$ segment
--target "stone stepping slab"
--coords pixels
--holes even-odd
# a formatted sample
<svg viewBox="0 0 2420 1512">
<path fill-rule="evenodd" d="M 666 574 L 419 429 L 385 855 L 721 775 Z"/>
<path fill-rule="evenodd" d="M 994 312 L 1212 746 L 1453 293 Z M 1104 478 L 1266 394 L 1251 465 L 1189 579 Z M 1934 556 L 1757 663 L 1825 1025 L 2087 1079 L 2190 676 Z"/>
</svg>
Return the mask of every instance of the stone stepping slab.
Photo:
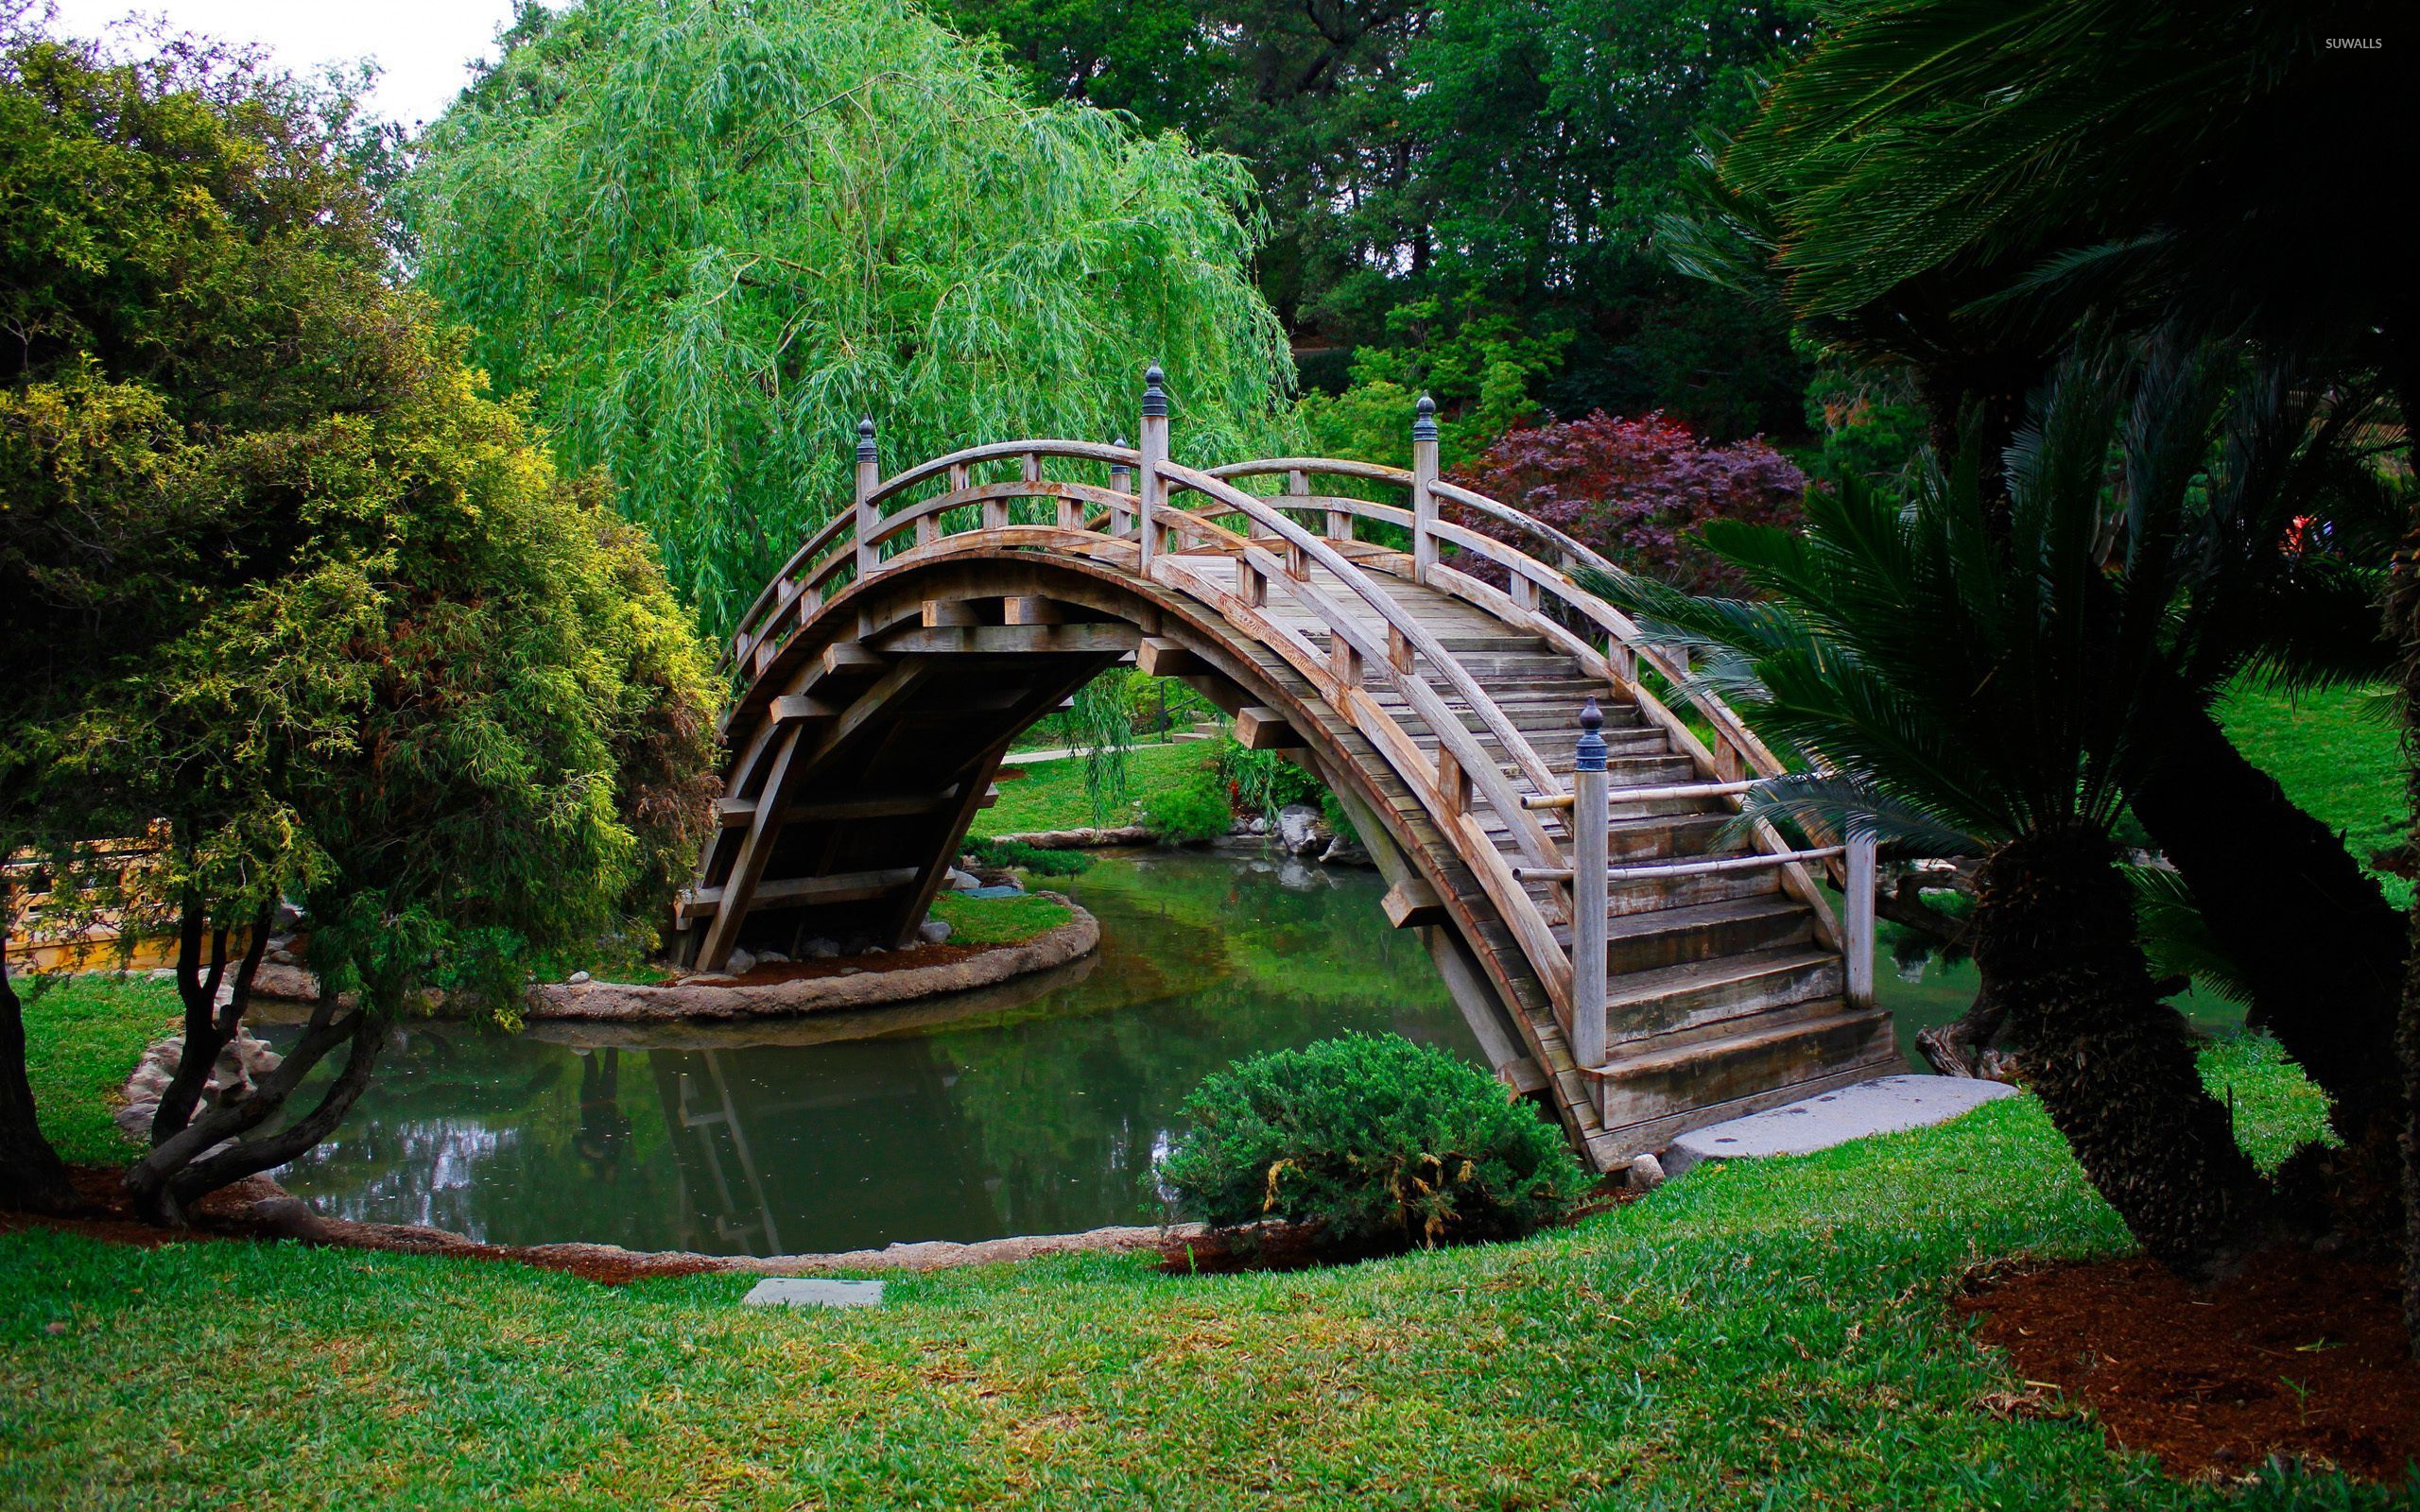
<svg viewBox="0 0 2420 1512">
<path fill-rule="evenodd" d="M 1766 1111 L 1698 1128 L 1679 1137 L 1660 1159 L 1667 1177 L 1673 1177 L 1704 1160 L 1806 1155 L 1865 1137 L 1944 1124 L 1985 1103 L 2017 1094 L 2015 1087 L 1991 1080 L 1910 1074 L 1880 1077 Z"/>
</svg>

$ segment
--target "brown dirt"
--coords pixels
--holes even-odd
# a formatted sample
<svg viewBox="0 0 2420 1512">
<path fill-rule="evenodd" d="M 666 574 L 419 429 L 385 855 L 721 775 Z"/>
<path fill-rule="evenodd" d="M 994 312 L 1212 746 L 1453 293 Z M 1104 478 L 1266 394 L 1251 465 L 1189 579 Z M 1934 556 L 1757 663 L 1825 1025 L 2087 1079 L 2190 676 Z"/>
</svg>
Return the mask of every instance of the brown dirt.
<svg viewBox="0 0 2420 1512">
<path fill-rule="evenodd" d="M 1979 1319 L 1979 1337 L 2006 1350 L 2029 1387 L 2050 1386 L 2089 1405 L 2112 1443 L 2156 1455 L 2170 1473 L 2187 1477 L 2243 1476 L 2274 1456 L 2327 1463 L 2363 1479 L 2399 1481 L 2420 1463 L 2420 1366 L 2411 1359 L 2401 1329 L 2396 1279 L 2392 1270 L 2288 1247 L 2263 1257 L 2232 1280 L 2201 1293 L 2144 1258 L 1985 1269 L 1972 1278 L 1958 1309 Z"/>
<path fill-rule="evenodd" d="M 84 1209 L 75 1214 L 56 1215 L 0 1211 L 0 1233 L 43 1226 L 101 1241 L 147 1247 L 192 1241 L 242 1243 L 299 1238 L 310 1243 L 521 1263 L 573 1275 L 602 1284 L 618 1285 L 649 1277 L 684 1275 L 724 1268 L 707 1257 L 676 1256 L 646 1257 L 579 1246 L 519 1246 L 480 1244 L 441 1230 L 355 1224 L 312 1216 L 273 1183 L 258 1177 L 209 1195 L 199 1204 L 188 1228 L 163 1228 L 136 1218 L 118 1169 L 81 1166 L 71 1169 Z"/>
<path fill-rule="evenodd" d="M 1409 1251 L 1402 1246 L 1370 1246 L 1341 1249 L 1321 1243 L 1319 1226 L 1270 1222 L 1236 1230 L 1213 1230 L 1172 1237 L 1159 1244 L 1161 1274 L 1179 1275 L 1284 1272 L 1352 1263 Z M 1617 1177 L 1600 1179 L 1583 1199 L 1550 1227 L 1567 1227 L 1636 1199 L 1639 1194 L 1628 1190 Z"/>
</svg>

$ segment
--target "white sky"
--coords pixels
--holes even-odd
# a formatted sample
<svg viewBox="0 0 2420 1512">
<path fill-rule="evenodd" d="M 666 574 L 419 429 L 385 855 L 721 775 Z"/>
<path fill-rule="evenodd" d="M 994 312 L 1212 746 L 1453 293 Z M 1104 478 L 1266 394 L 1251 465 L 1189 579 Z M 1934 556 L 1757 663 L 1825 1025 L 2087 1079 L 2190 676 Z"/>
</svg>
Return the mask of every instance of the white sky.
<svg viewBox="0 0 2420 1512">
<path fill-rule="evenodd" d="M 435 117 L 468 80 L 472 62 L 495 57 L 494 38 L 511 21 L 512 0 L 55 0 L 60 32 L 90 37 L 130 13 L 164 18 L 171 29 L 209 34 L 231 42 L 266 43 L 280 65 L 299 74 L 311 75 L 322 64 L 374 59 L 384 71 L 367 103 L 372 111 L 409 127 Z"/>
</svg>

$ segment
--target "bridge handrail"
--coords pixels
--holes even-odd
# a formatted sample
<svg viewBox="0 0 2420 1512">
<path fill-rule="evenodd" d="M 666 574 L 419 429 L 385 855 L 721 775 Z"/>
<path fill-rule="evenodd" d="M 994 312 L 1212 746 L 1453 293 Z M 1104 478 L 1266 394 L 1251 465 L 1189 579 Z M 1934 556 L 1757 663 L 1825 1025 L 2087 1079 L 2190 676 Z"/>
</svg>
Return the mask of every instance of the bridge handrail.
<svg viewBox="0 0 2420 1512">
<path fill-rule="evenodd" d="M 1027 455 L 1056 456 L 1133 466 L 1140 465 L 1137 449 L 1086 441 L 1054 438 L 1039 438 L 1018 441 L 988 443 L 963 449 L 923 462 L 883 480 L 873 491 L 868 502 L 878 504 L 921 482 L 944 473 L 954 467 L 970 467 L 983 462 L 1023 457 Z"/>
<path fill-rule="evenodd" d="M 1492 731 L 1542 793 L 1560 792 L 1564 786 L 1482 686 L 1418 621 L 1374 583 L 1360 567 L 1334 549 L 1331 543 L 1288 518 L 1270 503 L 1194 470 L 1168 463 L 1162 469 L 1169 479 L 1213 498 L 1263 525 L 1340 578 L 1419 655 L 1426 656 L 1445 676 L 1454 688 L 1490 726 Z M 1360 644 L 1358 629 L 1331 615 L 1329 630 L 1356 643 L 1357 653 L 1374 659 L 1391 683 L 1427 686 L 1395 668 L 1387 646 Z M 1289 592 L 1302 593 L 1307 585 L 1289 576 Z M 1200 518 L 1187 511 L 1175 511 L 1190 525 Z M 1551 847 L 1540 828 L 1536 837 L 1543 846 Z M 1450 726 L 1468 739 L 1457 719 Z M 1485 770 L 1494 771 L 1494 763 L 1483 763 Z M 1449 743 L 1441 728 L 1441 744 Z"/>
<path fill-rule="evenodd" d="M 1508 826 L 1523 854 L 1539 864 L 1561 853 L 1478 741 L 1426 682 L 1397 666 L 1390 645 L 1370 642 L 1350 617 L 1338 612 L 1322 593 L 1256 543 L 1192 512 L 1163 505 L 1153 514 L 1166 528 L 1212 532 L 1237 545 L 1247 565 L 1271 578 L 1286 578 L 1288 592 L 1326 621 L 1331 637 L 1341 639 L 1399 693 L 1439 738 L 1439 746 Z M 1416 654 L 1429 659 L 1525 770 L 1536 766 L 1546 793 L 1562 788 L 1486 691 L 1433 636 L 1351 560 L 1264 500 L 1207 473 L 1170 463 L 1160 468 L 1167 482 L 1195 490 L 1260 525 L 1340 579 Z M 1506 920 L 1519 934 L 1568 1034 L 1578 1015 L 1571 994 L 1571 961 L 1512 868 L 1481 833 L 1471 846 L 1457 848 Z M 1458 833 L 1468 814 L 1450 798 L 1451 782 L 1443 756 L 1428 765 L 1434 775 L 1419 797 L 1439 826 Z M 1349 717 L 1360 684 L 1331 676 L 1340 695 L 1331 701 Z M 1420 759 L 1416 746 L 1404 737 L 1405 749 L 1388 754 L 1397 767 Z M 1368 714 L 1394 723 L 1383 710 L 1368 710 Z"/>
<path fill-rule="evenodd" d="M 1706 722 L 1716 744 L 1705 753 L 1720 776 L 1741 770 L 1763 779 L 1784 775 L 1788 768 L 1723 699 L 1704 687 L 1668 648 L 1649 638 L 1632 618 L 1579 586 L 1569 569 L 1582 565 L 1611 574 L 1619 570 L 1599 553 L 1564 531 L 1475 490 L 1440 479 L 1427 484 L 1431 495 L 1504 524 L 1542 543 L 1562 557 L 1562 567 L 1481 532 L 1440 519 L 1427 527 L 1437 539 L 1504 568 L 1510 576 L 1547 593 L 1603 633 L 1631 661 L 1628 668 L 1616 667 L 1650 713 L 1664 713 L 1661 701 L 1636 684 L 1635 668 L 1641 662 L 1654 670 Z M 1416 481 L 1410 471 L 1387 465 L 1321 457 L 1288 457 L 1228 464 L 1212 472 L 1223 480 L 1283 473 L 1352 476 L 1409 487 Z M 1791 880 L 1830 929 L 1832 919 L 1801 868 L 1792 867 Z M 1480 584 L 1447 567 L 1442 586 L 1466 598 Z M 1761 822 L 1754 833 L 1761 850 L 1788 850 L 1787 841 Z M 1301 495 L 1275 495 L 1288 507 L 1334 507 Z M 1516 595 L 1511 605 L 1487 605 L 1491 610 L 1534 615 L 1534 609 Z M 1844 880 L 1843 865 L 1834 860 L 1826 868 L 1836 882 Z M 1694 746 L 1695 736 L 1674 719 L 1673 732 Z M 1538 623 L 1535 627 L 1551 634 L 1551 623 Z"/>
</svg>

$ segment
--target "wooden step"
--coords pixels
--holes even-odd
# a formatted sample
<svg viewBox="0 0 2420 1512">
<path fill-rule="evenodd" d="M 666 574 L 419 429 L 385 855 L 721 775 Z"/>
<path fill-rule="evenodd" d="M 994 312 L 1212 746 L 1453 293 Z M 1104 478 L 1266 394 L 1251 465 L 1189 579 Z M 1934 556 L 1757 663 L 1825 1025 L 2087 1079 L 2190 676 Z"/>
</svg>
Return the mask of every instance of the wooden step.
<svg viewBox="0 0 2420 1512">
<path fill-rule="evenodd" d="M 1599 1073 L 1601 1117 L 1608 1127 L 1618 1128 L 1777 1087 L 1814 1080 L 1890 1058 L 1892 1039 L 1889 1014 L 1875 1008 L 1854 1009 L 1835 1000 L 1835 1010 L 1768 1025 L 1752 1019 L 1742 1033 L 1667 1049 L 1650 1049 L 1610 1057 Z"/>
<path fill-rule="evenodd" d="M 1617 1043 L 1685 1032 L 1789 1005 L 1841 995 L 1844 971 L 1840 955 L 1819 949 L 1792 946 L 1629 973 L 1608 981 L 1609 1039 Z"/>
<path fill-rule="evenodd" d="M 1812 941 L 1814 916 L 1805 904 L 1781 893 L 1627 915 L 1609 921 L 1608 970 L 1611 976 Z M 1558 943 L 1569 950 L 1569 925 L 1551 926 Z"/>
<path fill-rule="evenodd" d="M 1737 816 L 1727 808 L 1706 813 L 1704 800 L 1700 800 L 1700 810 L 1616 819 L 1609 826 L 1609 860 L 1616 864 L 1651 861 L 1685 855 L 1714 856 L 1744 853 L 1752 848 L 1748 836 L 1725 837 L 1723 832 Z"/>
</svg>

